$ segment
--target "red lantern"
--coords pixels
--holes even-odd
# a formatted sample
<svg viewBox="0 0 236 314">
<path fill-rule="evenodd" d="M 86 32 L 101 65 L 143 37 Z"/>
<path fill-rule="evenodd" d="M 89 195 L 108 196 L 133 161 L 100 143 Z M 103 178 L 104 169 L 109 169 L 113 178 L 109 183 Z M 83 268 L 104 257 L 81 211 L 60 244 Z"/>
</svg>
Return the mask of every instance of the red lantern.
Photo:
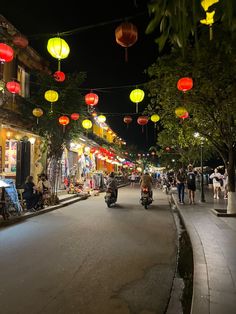
<svg viewBox="0 0 236 314">
<path fill-rule="evenodd" d="M 147 124 L 148 122 L 148 117 L 146 116 L 141 116 L 137 118 L 137 123 L 142 126 L 142 133 L 144 131 L 143 126 Z"/>
<path fill-rule="evenodd" d="M 127 48 L 130 47 L 135 44 L 138 38 L 138 34 L 137 27 L 133 24 L 129 22 L 124 22 L 115 29 L 115 34 L 116 42 L 120 45 L 125 48 L 125 61 L 128 61 L 128 52 Z"/>
<path fill-rule="evenodd" d="M 90 106 L 94 106 L 97 105 L 99 98 L 97 94 L 93 93 L 90 93 L 85 95 L 85 100 L 86 104 Z"/>
<path fill-rule="evenodd" d="M 22 48 L 22 49 L 27 47 L 28 45 L 28 39 L 24 36 L 20 34 L 16 34 L 15 37 L 14 35 L 12 41 L 14 45 L 20 48 Z"/>
<path fill-rule="evenodd" d="M 65 126 L 69 124 L 70 121 L 68 117 L 66 116 L 63 116 L 59 117 L 59 122 L 62 126 L 63 124 L 63 132 L 65 132 Z"/>
<path fill-rule="evenodd" d="M 79 113 L 72 113 L 71 115 L 71 119 L 75 121 L 79 119 L 80 116 Z"/>
<path fill-rule="evenodd" d="M 127 125 L 127 129 L 128 127 L 128 126 L 132 121 L 133 120 L 131 116 L 125 116 L 123 119 L 124 123 L 128 124 Z"/>
<path fill-rule="evenodd" d="M 13 60 L 14 52 L 12 48 L 4 43 L 0 43 L 0 62 L 2 63 L 9 62 Z"/>
<path fill-rule="evenodd" d="M 181 91 L 185 92 L 191 89 L 192 89 L 193 85 L 193 81 L 192 78 L 186 77 L 182 77 L 184 78 L 179 79 L 177 83 L 177 88 Z"/>
<path fill-rule="evenodd" d="M 53 75 L 54 79 L 59 82 L 63 82 L 65 79 L 65 73 L 61 71 L 56 71 Z"/>
<path fill-rule="evenodd" d="M 6 86 L 8 91 L 13 94 L 19 94 L 20 92 L 20 84 L 18 82 L 14 81 L 11 81 L 7 83 Z"/>
</svg>

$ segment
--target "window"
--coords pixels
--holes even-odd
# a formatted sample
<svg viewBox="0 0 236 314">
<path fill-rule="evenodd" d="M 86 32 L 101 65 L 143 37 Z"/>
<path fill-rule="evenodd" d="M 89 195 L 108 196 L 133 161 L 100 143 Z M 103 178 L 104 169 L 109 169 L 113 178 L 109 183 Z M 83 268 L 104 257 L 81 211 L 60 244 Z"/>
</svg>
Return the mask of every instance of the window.
<svg viewBox="0 0 236 314">
<path fill-rule="evenodd" d="M 27 98 L 29 97 L 29 93 L 30 75 L 25 70 L 22 66 L 18 65 L 17 72 L 17 79 L 20 83 L 21 89 L 20 96 L 25 97 L 23 98 Z"/>
</svg>

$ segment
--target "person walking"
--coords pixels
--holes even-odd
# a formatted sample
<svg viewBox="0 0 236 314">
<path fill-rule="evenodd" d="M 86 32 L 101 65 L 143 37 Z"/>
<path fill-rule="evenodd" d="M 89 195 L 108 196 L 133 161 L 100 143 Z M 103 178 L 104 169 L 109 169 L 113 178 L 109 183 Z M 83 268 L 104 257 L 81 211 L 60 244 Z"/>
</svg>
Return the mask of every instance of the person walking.
<svg viewBox="0 0 236 314">
<path fill-rule="evenodd" d="M 184 204 L 184 199 L 185 187 L 186 179 L 186 175 L 183 168 L 180 168 L 176 176 L 177 186 L 178 195 L 179 201 L 180 204 Z"/>
<path fill-rule="evenodd" d="M 223 175 L 221 175 L 217 168 L 215 168 L 213 173 L 210 175 L 210 179 L 212 179 L 213 185 L 213 190 L 214 196 L 213 194 L 214 199 L 219 199 L 220 195 L 221 185 L 221 180 L 223 180 Z"/>
<path fill-rule="evenodd" d="M 196 182 L 196 176 L 193 170 L 193 166 L 190 164 L 189 166 L 188 164 L 187 180 L 186 178 L 188 191 L 189 202 L 190 206 L 192 204 L 195 204 L 195 200 Z"/>
<path fill-rule="evenodd" d="M 132 172 L 130 179 L 131 183 L 131 187 L 134 187 L 136 178 L 136 176 L 135 172 Z"/>
</svg>

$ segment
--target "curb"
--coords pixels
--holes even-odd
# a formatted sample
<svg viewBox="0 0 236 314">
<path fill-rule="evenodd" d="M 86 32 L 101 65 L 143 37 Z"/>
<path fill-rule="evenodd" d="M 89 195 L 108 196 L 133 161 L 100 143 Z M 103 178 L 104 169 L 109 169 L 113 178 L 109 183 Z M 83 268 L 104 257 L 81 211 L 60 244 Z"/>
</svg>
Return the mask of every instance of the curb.
<svg viewBox="0 0 236 314">
<path fill-rule="evenodd" d="M 75 195 L 75 196 L 70 198 L 70 199 L 61 200 L 59 204 L 47 207 L 47 208 L 39 210 L 40 211 L 30 213 L 26 213 L 26 214 L 21 216 L 17 216 L 9 220 L 4 221 L 0 222 L 0 228 L 8 226 L 25 220 L 32 217 L 44 214 L 45 213 L 58 209 L 77 202 L 82 200 L 86 200 L 89 196 L 89 195 L 84 196 L 80 196 L 80 197 Z"/>
<path fill-rule="evenodd" d="M 204 314 L 210 314 L 209 290 L 209 286 L 207 265 L 205 257 L 204 251 L 201 240 L 194 226 L 191 225 L 191 222 L 187 222 L 184 218 L 184 214 L 182 213 L 174 196 L 171 193 L 171 198 L 175 205 L 179 216 L 184 226 L 188 233 L 192 248 L 193 256 L 193 287 L 191 307 L 191 314 L 199 313 Z"/>
</svg>

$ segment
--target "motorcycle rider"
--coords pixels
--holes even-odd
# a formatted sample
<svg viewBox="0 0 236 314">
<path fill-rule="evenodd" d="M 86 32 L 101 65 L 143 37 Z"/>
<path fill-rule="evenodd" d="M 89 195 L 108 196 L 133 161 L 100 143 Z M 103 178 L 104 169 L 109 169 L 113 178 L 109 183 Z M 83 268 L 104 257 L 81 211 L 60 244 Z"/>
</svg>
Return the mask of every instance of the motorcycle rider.
<svg viewBox="0 0 236 314">
<path fill-rule="evenodd" d="M 139 184 L 140 182 L 141 190 L 143 187 L 147 187 L 149 191 L 149 194 L 152 200 L 153 200 L 153 194 L 152 190 L 153 184 L 153 180 L 151 176 L 150 175 L 146 169 L 140 179 L 140 180 Z"/>
<path fill-rule="evenodd" d="M 107 187 L 108 189 L 109 187 L 117 200 L 118 194 L 118 187 L 117 182 L 115 178 L 114 172 L 111 172 L 108 177 L 106 185 L 107 185 Z"/>
</svg>

